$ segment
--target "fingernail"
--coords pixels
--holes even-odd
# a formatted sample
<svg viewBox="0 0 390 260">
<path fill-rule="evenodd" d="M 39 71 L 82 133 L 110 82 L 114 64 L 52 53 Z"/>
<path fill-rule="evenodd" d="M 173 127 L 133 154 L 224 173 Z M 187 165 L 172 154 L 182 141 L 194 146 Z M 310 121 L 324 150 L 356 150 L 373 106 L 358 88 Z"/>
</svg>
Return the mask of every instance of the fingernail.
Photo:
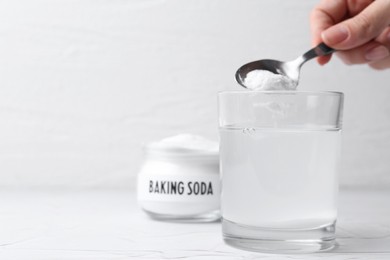
<svg viewBox="0 0 390 260">
<path fill-rule="evenodd" d="M 365 58 L 369 61 L 377 61 L 382 59 L 386 57 L 390 54 L 388 49 L 384 46 L 380 46 L 376 47 L 367 51 L 365 55 Z"/>
<path fill-rule="evenodd" d="M 347 27 L 341 24 L 340 25 L 336 25 L 322 32 L 322 38 L 327 44 L 332 45 L 339 43 L 347 39 L 349 35 L 349 31 Z"/>
</svg>

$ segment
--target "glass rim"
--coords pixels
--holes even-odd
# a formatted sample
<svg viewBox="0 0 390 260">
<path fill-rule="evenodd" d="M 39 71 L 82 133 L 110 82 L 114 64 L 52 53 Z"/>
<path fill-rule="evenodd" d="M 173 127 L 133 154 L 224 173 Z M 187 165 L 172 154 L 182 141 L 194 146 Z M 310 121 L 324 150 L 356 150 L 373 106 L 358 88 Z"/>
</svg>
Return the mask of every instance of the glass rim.
<svg viewBox="0 0 390 260">
<path fill-rule="evenodd" d="M 230 90 L 226 91 L 219 91 L 218 94 L 219 96 L 225 94 L 260 94 L 281 95 L 311 95 L 322 96 L 329 95 L 343 97 L 344 93 L 343 92 L 335 91 L 306 91 L 286 90 Z"/>
</svg>

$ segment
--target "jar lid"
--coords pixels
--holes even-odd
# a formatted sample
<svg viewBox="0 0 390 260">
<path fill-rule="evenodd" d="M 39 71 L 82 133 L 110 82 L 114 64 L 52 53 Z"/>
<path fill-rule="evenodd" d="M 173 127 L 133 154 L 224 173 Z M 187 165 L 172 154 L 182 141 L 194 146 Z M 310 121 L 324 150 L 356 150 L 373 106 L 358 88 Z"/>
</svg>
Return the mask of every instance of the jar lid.
<svg viewBox="0 0 390 260">
<path fill-rule="evenodd" d="M 213 159 L 218 158 L 219 148 L 218 142 L 212 141 L 201 136 L 190 134 L 180 134 L 172 137 L 165 138 L 159 141 L 150 143 L 151 144 L 146 145 L 146 150 L 148 154 L 159 155 L 164 156 L 187 157 L 208 157 Z"/>
</svg>

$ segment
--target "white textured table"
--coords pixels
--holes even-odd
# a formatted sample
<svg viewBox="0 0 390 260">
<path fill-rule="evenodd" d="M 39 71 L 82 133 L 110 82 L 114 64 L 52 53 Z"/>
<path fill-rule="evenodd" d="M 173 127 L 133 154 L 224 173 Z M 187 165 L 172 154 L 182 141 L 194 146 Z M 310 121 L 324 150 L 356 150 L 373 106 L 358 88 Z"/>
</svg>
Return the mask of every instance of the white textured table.
<svg viewBox="0 0 390 260">
<path fill-rule="evenodd" d="M 337 234 L 339 247 L 332 252 L 304 255 L 270 255 L 243 251 L 226 246 L 222 241 L 220 223 L 196 224 L 166 223 L 151 220 L 137 207 L 134 193 L 122 191 L 69 191 L 65 192 L 51 191 L 4 191 L 0 192 L 0 259 L 132 259 L 299 259 L 390 259 L 390 191 L 342 191 L 340 195 L 339 217 Z"/>
</svg>

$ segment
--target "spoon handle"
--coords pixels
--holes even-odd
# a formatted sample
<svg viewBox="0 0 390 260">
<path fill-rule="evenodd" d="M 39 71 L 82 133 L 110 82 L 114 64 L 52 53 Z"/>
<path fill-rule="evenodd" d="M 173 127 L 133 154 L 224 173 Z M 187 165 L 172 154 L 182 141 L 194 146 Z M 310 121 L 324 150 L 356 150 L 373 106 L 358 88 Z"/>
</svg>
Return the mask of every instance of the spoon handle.
<svg viewBox="0 0 390 260">
<path fill-rule="evenodd" d="M 335 52 L 335 50 L 324 43 L 321 43 L 315 47 L 304 54 L 303 53 L 303 58 L 305 62 L 309 60 L 319 56 L 323 56 L 328 55 L 334 52 Z"/>
</svg>

